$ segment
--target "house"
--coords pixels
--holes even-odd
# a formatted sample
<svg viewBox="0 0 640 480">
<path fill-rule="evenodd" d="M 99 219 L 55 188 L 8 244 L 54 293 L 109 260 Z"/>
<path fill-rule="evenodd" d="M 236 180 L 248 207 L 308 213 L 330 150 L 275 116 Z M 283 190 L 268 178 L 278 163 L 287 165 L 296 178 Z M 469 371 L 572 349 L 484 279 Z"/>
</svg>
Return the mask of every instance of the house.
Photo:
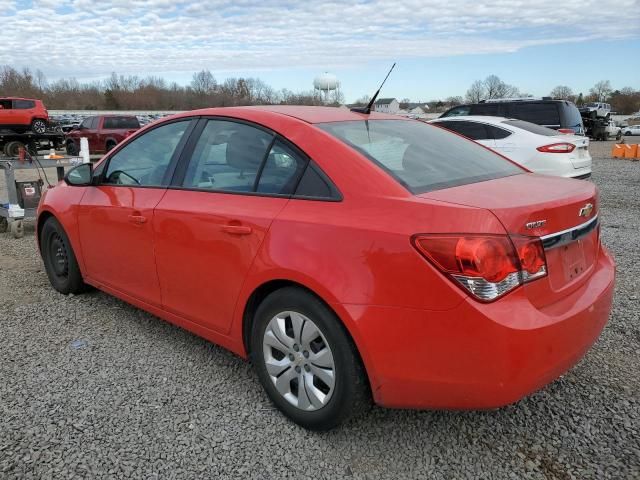
<svg viewBox="0 0 640 480">
<path fill-rule="evenodd" d="M 399 107 L 399 102 L 394 98 L 381 98 L 377 99 L 374 105 L 374 110 L 377 112 L 387 113 L 390 114 L 394 114 L 398 113 Z"/>
</svg>

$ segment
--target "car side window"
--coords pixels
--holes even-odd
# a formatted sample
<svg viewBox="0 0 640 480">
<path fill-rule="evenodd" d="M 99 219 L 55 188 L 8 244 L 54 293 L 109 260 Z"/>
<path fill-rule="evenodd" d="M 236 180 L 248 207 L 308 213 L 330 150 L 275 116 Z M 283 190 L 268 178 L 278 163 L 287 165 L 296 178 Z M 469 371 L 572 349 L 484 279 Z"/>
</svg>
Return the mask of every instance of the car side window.
<svg viewBox="0 0 640 480">
<path fill-rule="evenodd" d="M 94 130 L 98 128 L 99 121 L 99 117 L 93 117 L 90 122 L 88 128 Z"/>
<path fill-rule="evenodd" d="M 300 198 L 325 199 L 340 200 L 340 195 L 337 189 L 326 175 L 313 162 L 309 162 L 303 175 L 299 182 L 294 196 Z"/>
<path fill-rule="evenodd" d="M 92 120 L 96 117 L 90 117 L 85 119 L 84 119 L 78 128 L 89 129 L 92 122 Z"/>
<path fill-rule="evenodd" d="M 17 109 L 31 109 L 35 108 L 35 102 L 30 100 L 15 100 L 14 103 L 14 108 Z"/>
<path fill-rule="evenodd" d="M 209 120 L 196 144 L 188 166 L 182 186 L 188 188 L 243 192 L 252 192 L 261 166 L 273 139 L 273 135 L 261 129 L 242 123 L 223 120 Z"/>
<path fill-rule="evenodd" d="M 103 183 L 109 184 L 135 186 L 161 186 L 169 165 L 177 147 L 191 120 L 185 120 L 171 123 L 157 127 L 136 138 L 114 154 L 109 160 Z"/>
<path fill-rule="evenodd" d="M 476 122 L 458 121 L 453 121 L 449 122 L 443 122 L 441 123 L 437 122 L 440 126 L 453 131 L 473 140 L 485 140 L 491 138 L 484 124 Z"/>
<path fill-rule="evenodd" d="M 305 158 L 279 140 L 277 140 L 271 149 L 260 175 L 257 192 L 279 194 L 292 194 L 307 163 Z"/>
<path fill-rule="evenodd" d="M 0 107 L 5 110 L 12 109 L 12 102 L 11 100 L 3 99 L 5 100 L 0 100 Z"/>
<path fill-rule="evenodd" d="M 490 138 L 492 138 L 498 140 L 506 138 L 512 134 L 513 133 L 509 131 L 492 125 L 485 124 L 485 127 L 488 131 Z"/>
</svg>

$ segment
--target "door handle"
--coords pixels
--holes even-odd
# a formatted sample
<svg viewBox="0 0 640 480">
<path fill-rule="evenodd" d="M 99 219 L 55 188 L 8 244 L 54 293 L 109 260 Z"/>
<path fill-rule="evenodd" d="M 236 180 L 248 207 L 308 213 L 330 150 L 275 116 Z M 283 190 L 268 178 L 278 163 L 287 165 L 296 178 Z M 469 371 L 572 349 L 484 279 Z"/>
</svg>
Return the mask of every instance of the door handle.
<svg viewBox="0 0 640 480">
<path fill-rule="evenodd" d="M 223 225 L 221 228 L 223 232 L 228 233 L 234 235 L 247 235 L 252 233 L 252 228 L 248 226 L 229 224 L 231 225 Z"/>
<path fill-rule="evenodd" d="M 141 215 L 129 215 L 128 218 L 130 222 L 139 225 L 146 223 L 147 219 L 147 218 Z"/>
</svg>

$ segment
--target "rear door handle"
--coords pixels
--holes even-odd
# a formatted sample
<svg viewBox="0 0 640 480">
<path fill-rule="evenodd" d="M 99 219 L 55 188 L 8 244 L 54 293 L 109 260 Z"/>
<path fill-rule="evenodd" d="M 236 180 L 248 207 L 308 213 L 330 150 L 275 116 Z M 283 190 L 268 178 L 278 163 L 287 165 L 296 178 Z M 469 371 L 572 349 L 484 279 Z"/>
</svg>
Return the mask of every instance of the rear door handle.
<svg viewBox="0 0 640 480">
<path fill-rule="evenodd" d="M 247 235 L 252 233 L 252 228 L 248 226 L 238 225 L 224 225 L 220 228 L 226 233 L 237 235 Z"/>
<path fill-rule="evenodd" d="M 129 215 L 128 218 L 130 222 L 139 225 L 146 223 L 147 219 L 147 218 L 141 215 Z"/>
</svg>

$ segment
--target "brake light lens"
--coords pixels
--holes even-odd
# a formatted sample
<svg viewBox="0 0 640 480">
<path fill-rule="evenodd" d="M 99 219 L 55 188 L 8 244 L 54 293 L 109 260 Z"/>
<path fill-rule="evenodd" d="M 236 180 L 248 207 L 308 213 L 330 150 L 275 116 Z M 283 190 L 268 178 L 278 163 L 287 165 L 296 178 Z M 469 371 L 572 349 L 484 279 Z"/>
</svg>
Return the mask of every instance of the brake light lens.
<svg viewBox="0 0 640 480">
<path fill-rule="evenodd" d="M 540 239 L 531 237 L 490 235 L 484 236 L 452 235 L 416 235 L 413 241 L 414 245 L 420 253 L 438 269 L 475 298 L 486 302 L 495 300 L 522 284 L 545 276 L 547 272 L 544 250 Z"/>
<path fill-rule="evenodd" d="M 573 143 L 562 143 L 556 143 L 548 145 L 538 147 L 537 150 L 544 153 L 571 153 L 576 147 Z"/>
<path fill-rule="evenodd" d="M 572 129 L 561 128 L 557 130 L 559 133 L 566 134 L 575 134 L 574 130 Z"/>
</svg>

